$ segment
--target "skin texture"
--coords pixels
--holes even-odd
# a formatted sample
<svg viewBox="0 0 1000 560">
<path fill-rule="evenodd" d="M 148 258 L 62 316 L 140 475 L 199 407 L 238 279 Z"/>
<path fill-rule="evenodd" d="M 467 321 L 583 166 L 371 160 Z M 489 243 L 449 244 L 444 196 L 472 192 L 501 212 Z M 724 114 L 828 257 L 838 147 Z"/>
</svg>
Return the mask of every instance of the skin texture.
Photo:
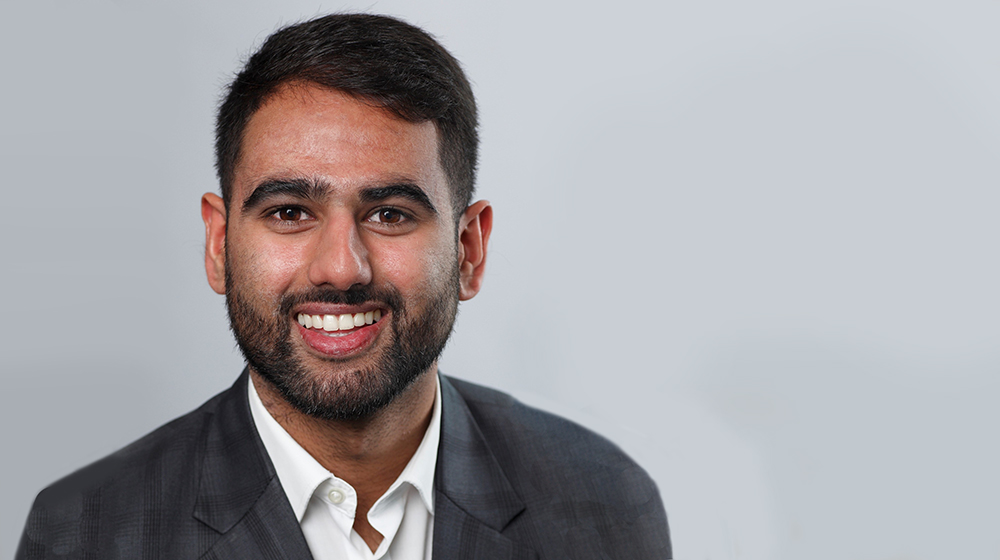
<svg viewBox="0 0 1000 560">
<path fill-rule="evenodd" d="M 288 339 L 289 350 L 312 382 L 339 387 L 339 395 L 349 399 L 361 393 L 369 376 L 384 362 L 396 334 L 406 335 L 405 322 L 424 316 L 443 296 L 450 304 L 473 297 L 481 289 L 493 213 L 488 201 L 479 201 L 469 206 L 456 222 L 451 209 L 449 186 L 438 155 L 438 134 L 433 122 L 411 123 L 339 91 L 306 84 L 290 84 L 281 89 L 250 119 L 236 170 L 230 209 L 212 192 L 202 197 L 202 214 L 206 228 L 206 273 L 214 291 L 226 294 L 226 276 L 245 304 L 274 323 Z M 397 478 L 417 448 L 428 425 L 435 393 L 436 360 L 387 404 L 360 418 L 332 419 L 306 413 L 289 403 L 278 389 L 251 366 L 251 375 L 267 410 L 318 462 L 357 489 L 359 501 L 354 528 L 374 552 L 383 537 L 367 524 L 367 511 Z M 389 313 L 365 337 L 356 334 L 328 346 L 329 339 L 312 338 L 296 323 L 296 312 L 343 313 L 359 310 L 367 304 L 299 301 L 322 291 L 343 293 L 367 289 L 397 294 L 406 313 Z M 316 188 L 265 195 L 245 208 L 244 204 L 261 185 L 293 181 Z M 373 189 L 396 185 L 416 186 L 434 209 L 399 193 L 372 199 Z M 282 298 L 299 302 L 282 316 Z"/>
</svg>

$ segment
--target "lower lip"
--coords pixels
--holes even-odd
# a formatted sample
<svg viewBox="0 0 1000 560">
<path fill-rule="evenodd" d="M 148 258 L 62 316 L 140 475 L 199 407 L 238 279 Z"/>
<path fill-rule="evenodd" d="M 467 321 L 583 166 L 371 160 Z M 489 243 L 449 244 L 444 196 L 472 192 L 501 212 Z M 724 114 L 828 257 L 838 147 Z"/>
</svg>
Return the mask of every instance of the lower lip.
<svg viewBox="0 0 1000 560">
<path fill-rule="evenodd" d="M 308 329 L 297 323 L 296 324 L 302 337 L 306 344 L 316 351 L 326 356 L 333 357 L 343 357 L 361 352 L 371 345 L 378 334 L 385 319 L 385 316 L 378 322 L 353 329 L 349 332 L 341 334 L 337 330 L 331 335 L 323 334 L 326 332 L 315 329 Z"/>
</svg>

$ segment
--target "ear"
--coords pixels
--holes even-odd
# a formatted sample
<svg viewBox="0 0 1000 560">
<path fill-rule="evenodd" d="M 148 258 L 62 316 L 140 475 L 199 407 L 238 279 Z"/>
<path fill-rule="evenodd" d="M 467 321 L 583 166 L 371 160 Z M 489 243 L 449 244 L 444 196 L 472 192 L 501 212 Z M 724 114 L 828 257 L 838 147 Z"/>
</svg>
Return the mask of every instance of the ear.
<svg viewBox="0 0 1000 560">
<path fill-rule="evenodd" d="M 225 294 L 225 257 L 226 223 L 227 217 L 225 205 L 222 199 L 214 193 L 205 193 L 201 200 L 201 212 L 206 230 L 205 259 L 206 272 L 208 281 L 213 290 L 220 294 Z"/>
<path fill-rule="evenodd" d="M 460 300 L 465 301 L 475 296 L 481 288 L 484 277 L 488 243 L 492 228 L 493 214 L 489 201 L 481 200 L 468 207 L 459 221 L 459 240 Z"/>
</svg>

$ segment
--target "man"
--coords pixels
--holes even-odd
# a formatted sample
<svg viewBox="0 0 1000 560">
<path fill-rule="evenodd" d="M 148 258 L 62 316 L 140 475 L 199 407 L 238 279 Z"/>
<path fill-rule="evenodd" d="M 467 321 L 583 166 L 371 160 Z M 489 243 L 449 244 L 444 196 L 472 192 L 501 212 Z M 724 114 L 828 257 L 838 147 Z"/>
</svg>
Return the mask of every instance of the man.
<svg viewBox="0 0 1000 560">
<path fill-rule="evenodd" d="M 646 474 L 612 444 L 566 421 L 526 407 L 495 391 L 438 375 L 436 363 L 450 333 L 459 301 L 474 297 L 482 285 L 493 212 L 487 201 L 471 203 L 477 155 L 476 109 L 471 89 L 458 63 L 425 32 L 392 18 L 368 15 L 332 15 L 286 28 L 271 36 L 232 83 L 218 115 L 216 156 L 222 195 L 204 194 L 201 208 L 206 230 L 206 271 L 211 288 L 225 295 L 232 328 L 249 366 L 231 389 L 124 449 L 54 484 L 37 497 L 19 547 L 18 558 L 457 558 L 670 558 L 666 519 L 656 488 Z"/>
</svg>

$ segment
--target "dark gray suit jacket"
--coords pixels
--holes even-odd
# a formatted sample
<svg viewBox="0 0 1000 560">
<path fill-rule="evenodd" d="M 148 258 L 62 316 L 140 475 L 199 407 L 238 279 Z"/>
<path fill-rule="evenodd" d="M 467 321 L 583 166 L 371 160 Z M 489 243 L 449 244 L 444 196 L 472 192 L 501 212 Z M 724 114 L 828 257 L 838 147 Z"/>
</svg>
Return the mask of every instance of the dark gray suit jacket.
<svg viewBox="0 0 1000 560">
<path fill-rule="evenodd" d="M 646 473 L 610 442 L 570 422 L 526 406 L 504 394 L 460 380 L 442 377 L 442 430 L 435 479 L 433 560 L 568 559 L 671 559 L 667 521 L 657 489 Z M 247 401 L 246 371 L 233 386 L 194 411 L 166 425 L 120 451 L 61 480 L 39 493 L 31 512 L 15 558 L 231 559 L 248 560 L 312 558 L 301 530 L 255 428 Z"/>
</svg>

